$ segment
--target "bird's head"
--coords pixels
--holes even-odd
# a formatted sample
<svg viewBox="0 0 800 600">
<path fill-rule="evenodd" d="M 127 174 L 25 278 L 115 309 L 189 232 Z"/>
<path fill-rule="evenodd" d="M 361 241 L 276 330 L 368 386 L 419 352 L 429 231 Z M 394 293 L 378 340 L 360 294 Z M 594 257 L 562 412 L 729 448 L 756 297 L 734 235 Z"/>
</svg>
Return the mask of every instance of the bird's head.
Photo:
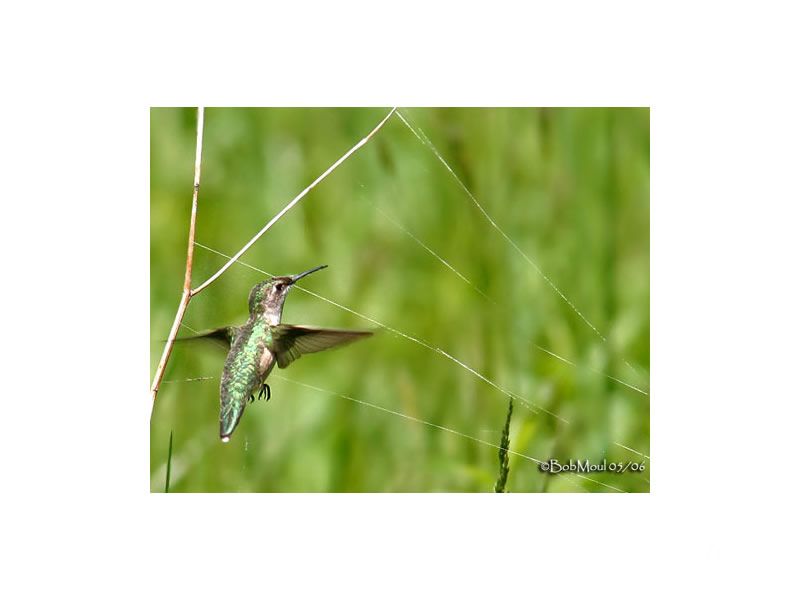
<svg viewBox="0 0 800 600">
<path fill-rule="evenodd" d="M 327 267 L 327 265 L 322 265 L 292 276 L 276 276 L 256 284 L 252 289 L 249 296 L 249 308 L 251 316 L 260 315 L 266 315 L 270 320 L 271 324 L 279 324 L 281 317 L 284 303 L 289 289 L 298 281 L 307 275 Z"/>
</svg>

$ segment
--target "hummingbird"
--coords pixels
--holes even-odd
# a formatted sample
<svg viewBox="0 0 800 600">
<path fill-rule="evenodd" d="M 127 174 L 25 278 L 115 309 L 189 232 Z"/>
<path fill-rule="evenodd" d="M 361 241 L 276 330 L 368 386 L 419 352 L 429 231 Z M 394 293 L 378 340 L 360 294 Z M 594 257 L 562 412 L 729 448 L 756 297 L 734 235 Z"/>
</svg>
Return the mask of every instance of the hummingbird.
<svg viewBox="0 0 800 600">
<path fill-rule="evenodd" d="M 249 318 L 244 325 L 218 328 L 187 339 L 209 338 L 224 342 L 229 349 L 222 373 L 220 388 L 220 440 L 227 443 L 241 419 L 247 404 L 255 400 L 255 393 L 259 391 L 259 398 L 270 399 L 270 391 L 266 381 L 276 363 L 282 370 L 302 355 L 340 346 L 372 335 L 372 331 L 326 329 L 281 323 L 283 308 L 288 293 L 292 286 L 304 277 L 327 267 L 322 265 L 296 275 L 272 277 L 257 284 L 251 290 L 249 296 Z"/>
</svg>

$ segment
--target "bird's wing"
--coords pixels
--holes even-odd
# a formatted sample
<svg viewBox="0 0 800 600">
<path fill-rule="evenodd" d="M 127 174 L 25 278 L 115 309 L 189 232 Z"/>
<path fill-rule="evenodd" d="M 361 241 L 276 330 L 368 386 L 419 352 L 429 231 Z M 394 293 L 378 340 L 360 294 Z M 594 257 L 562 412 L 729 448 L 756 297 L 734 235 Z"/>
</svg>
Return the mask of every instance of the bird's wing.
<svg viewBox="0 0 800 600">
<path fill-rule="evenodd" d="M 208 340 L 214 342 L 225 350 L 229 350 L 240 328 L 233 326 L 227 326 L 207 331 L 201 332 L 193 336 L 177 338 L 176 341 L 185 341 Z"/>
<path fill-rule="evenodd" d="M 372 331 L 365 331 L 334 329 L 324 329 L 293 325 L 282 324 L 271 327 L 272 335 L 272 346 L 277 359 L 278 366 L 283 369 L 302 355 L 316 352 L 346 344 L 371 335 Z"/>
</svg>

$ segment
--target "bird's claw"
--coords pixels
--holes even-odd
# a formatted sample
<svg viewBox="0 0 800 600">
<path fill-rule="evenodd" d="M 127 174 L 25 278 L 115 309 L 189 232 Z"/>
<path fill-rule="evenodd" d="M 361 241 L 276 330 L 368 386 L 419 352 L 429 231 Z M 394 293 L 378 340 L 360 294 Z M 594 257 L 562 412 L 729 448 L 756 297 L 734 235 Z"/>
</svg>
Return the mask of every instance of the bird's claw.
<svg viewBox="0 0 800 600">
<path fill-rule="evenodd" d="M 262 384 L 261 390 L 260 390 L 258 398 L 261 399 L 261 398 L 266 396 L 266 401 L 270 401 L 269 400 L 271 396 L 271 392 L 269 386 L 266 384 Z"/>
</svg>

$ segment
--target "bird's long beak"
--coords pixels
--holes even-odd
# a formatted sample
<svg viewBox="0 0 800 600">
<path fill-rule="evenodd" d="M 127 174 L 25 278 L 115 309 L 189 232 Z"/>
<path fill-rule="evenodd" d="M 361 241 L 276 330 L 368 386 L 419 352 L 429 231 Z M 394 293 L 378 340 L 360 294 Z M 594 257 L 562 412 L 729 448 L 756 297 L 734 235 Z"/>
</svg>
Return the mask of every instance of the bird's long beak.
<svg viewBox="0 0 800 600">
<path fill-rule="evenodd" d="M 326 265 L 320 265 L 320 266 L 313 268 L 296 275 L 292 276 L 291 283 L 294 284 L 299 280 L 304 277 L 310 274 L 325 268 L 328 266 Z"/>
</svg>

